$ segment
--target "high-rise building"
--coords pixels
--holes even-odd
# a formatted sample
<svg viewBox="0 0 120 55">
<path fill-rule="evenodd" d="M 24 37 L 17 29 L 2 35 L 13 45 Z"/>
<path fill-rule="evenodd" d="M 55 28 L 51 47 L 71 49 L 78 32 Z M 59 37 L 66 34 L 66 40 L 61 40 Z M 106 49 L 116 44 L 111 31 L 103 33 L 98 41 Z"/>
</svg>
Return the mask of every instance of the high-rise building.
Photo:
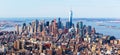
<svg viewBox="0 0 120 55">
<path fill-rule="evenodd" d="M 70 22 L 66 22 L 66 28 L 69 29 L 70 27 Z"/>
<path fill-rule="evenodd" d="M 83 37 L 83 22 L 79 22 L 79 26 L 77 27 L 79 27 L 79 31 L 80 37 Z"/>
<path fill-rule="evenodd" d="M 39 31 L 42 32 L 43 30 L 43 23 L 40 23 L 39 26 Z"/>
<path fill-rule="evenodd" d="M 49 29 L 49 21 L 47 21 L 46 24 L 46 30 L 47 34 L 48 34 L 50 30 Z"/>
<path fill-rule="evenodd" d="M 53 34 L 54 28 L 54 20 L 52 20 L 51 25 L 51 31 Z"/>
<path fill-rule="evenodd" d="M 16 30 L 16 34 L 19 34 L 19 25 L 18 24 L 15 26 Z"/>
<path fill-rule="evenodd" d="M 30 32 L 30 28 L 31 24 L 30 22 L 27 28 L 28 30 L 28 32 Z"/>
<path fill-rule="evenodd" d="M 83 29 L 83 24 L 82 20 L 79 24 L 79 28 L 82 29 Z"/>
<path fill-rule="evenodd" d="M 34 29 L 31 25 L 30 27 L 30 34 L 33 34 L 34 33 Z"/>
<path fill-rule="evenodd" d="M 85 35 L 87 31 L 86 29 L 86 25 L 83 25 L 83 35 Z"/>
<path fill-rule="evenodd" d="M 92 27 L 90 26 L 88 26 L 87 29 L 88 34 L 90 35 L 92 31 Z"/>
<path fill-rule="evenodd" d="M 95 34 L 96 32 L 95 28 L 92 28 L 92 34 Z"/>
<path fill-rule="evenodd" d="M 31 30 L 34 34 L 35 30 L 35 27 L 34 29 L 35 25 L 35 22 L 33 20 L 32 24 L 31 28 L 32 28 Z"/>
<path fill-rule="evenodd" d="M 70 24 L 70 29 L 72 26 L 72 19 L 73 13 L 71 9 L 70 14 L 69 20 Z"/>
<path fill-rule="evenodd" d="M 62 24 L 60 18 L 58 18 L 58 29 L 62 28 Z"/>
<path fill-rule="evenodd" d="M 35 33 L 37 33 L 38 25 L 39 25 L 39 21 L 37 20 L 35 20 Z"/>
<path fill-rule="evenodd" d="M 14 48 L 18 50 L 19 48 L 20 50 L 20 42 L 21 41 L 18 40 L 14 41 Z"/>
<path fill-rule="evenodd" d="M 14 41 L 14 46 L 13 46 L 16 50 L 17 48 L 17 43 L 18 45 L 17 41 Z"/>
<path fill-rule="evenodd" d="M 75 38 L 75 28 L 73 27 L 69 29 L 69 31 L 71 34 L 72 38 Z"/>
<path fill-rule="evenodd" d="M 76 34 L 79 34 L 79 22 L 77 22 L 76 27 Z"/>
<path fill-rule="evenodd" d="M 53 28 L 53 33 L 55 37 L 58 32 L 58 26 L 56 22 L 56 19 L 54 19 Z"/>
<path fill-rule="evenodd" d="M 46 24 L 46 26 L 49 26 L 49 21 L 47 21 Z"/>
<path fill-rule="evenodd" d="M 28 31 L 31 35 L 33 32 L 32 24 L 30 23 L 29 22 Z"/>
<path fill-rule="evenodd" d="M 26 29 L 26 23 L 23 23 L 22 30 L 23 31 L 27 30 Z"/>
</svg>

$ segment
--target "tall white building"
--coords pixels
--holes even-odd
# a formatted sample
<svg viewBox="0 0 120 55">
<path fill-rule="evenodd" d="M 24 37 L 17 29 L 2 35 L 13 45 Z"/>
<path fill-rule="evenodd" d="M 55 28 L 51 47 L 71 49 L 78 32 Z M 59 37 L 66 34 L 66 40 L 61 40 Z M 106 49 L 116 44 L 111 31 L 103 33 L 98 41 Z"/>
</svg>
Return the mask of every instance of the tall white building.
<svg viewBox="0 0 120 55">
<path fill-rule="evenodd" d="M 72 27 L 72 20 L 73 14 L 72 10 L 70 10 L 70 14 L 69 18 L 70 28 Z"/>
</svg>

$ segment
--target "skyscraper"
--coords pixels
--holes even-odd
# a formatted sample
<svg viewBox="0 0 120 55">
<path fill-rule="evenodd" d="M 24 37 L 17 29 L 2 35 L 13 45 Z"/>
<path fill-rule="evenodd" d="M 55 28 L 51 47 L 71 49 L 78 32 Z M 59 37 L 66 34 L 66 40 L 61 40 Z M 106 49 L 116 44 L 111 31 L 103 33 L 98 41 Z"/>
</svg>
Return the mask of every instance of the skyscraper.
<svg viewBox="0 0 120 55">
<path fill-rule="evenodd" d="M 84 36 L 83 35 L 83 22 L 79 22 L 79 29 L 80 37 Z"/>
<path fill-rule="evenodd" d="M 23 23 L 22 30 L 23 31 L 27 30 L 26 29 L 26 23 Z"/>
<path fill-rule="evenodd" d="M 62 28 L 62 24 L 60 18 L 58 18 L 58 29 Z"/>
<path fill-rule="evenodd" d="M 19 27 L 18 23 L 15 27 L 16 29 L 16 33 L 19 34 Z"/>
<path fill-rule="evenodd" d="M 66 28 L 69 29 L 70 27 L 70 22 L 66 22 Z"/>
<path fill-rule="evenodd" d="M 35 33 L 37 33 L 38 26 L 39 22 L 38 20 L 35 20 Z"/>
<path fill-rule="evenodd" d="M 55 37 L 58 31 L 58 26 L 55 18 L 54 20 L 53 27 L 53 32 Z"/>
<path fill-rule="evenodd" d="M 31 28 L 32 28 L 31 30 L 34 34 L 35 30 L 35 21 L 33 21 L 32 24 Z"/>
<path fill-rule="evenodd" d="M 71 9 L 70 14 L 69 20 L 70 24 L 70 29 L 72 26 L 72 19 L 73 13 Z"/>
<path fill-rule="evenodd" d="M 95 34 L 96 32 L 95 28 L 92 28 L 92 34 Z"/>
<path fill-rule="evenodd" d="M 90 26 L 88 26 L 87 29 L 88 34 L 90 35 L 92 31 L 92 27 Z"/>
<path fill-rule="evenodd" d="M 47 21 L 46 24 L 46 26 L 49 26 L 49 21 Z"/>
<path fill-rule="evenodd" d="M 41 23 L 40 21 L 38 30 L 41 32 L 43 31 L 43 28 L 44 26 L 42 22 Z"/>
</svg>

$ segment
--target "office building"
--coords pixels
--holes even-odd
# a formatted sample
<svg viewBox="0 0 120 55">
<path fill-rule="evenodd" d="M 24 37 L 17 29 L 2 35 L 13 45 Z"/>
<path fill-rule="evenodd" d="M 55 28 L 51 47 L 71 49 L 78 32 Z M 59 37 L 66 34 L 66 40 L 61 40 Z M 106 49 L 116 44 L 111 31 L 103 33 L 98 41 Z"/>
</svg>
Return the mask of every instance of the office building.
<svg viewBox="0 0 120 55">
<path fill-rule="evenodd" d="M 44 26 L 42 22 L 40 22 L 38 28 L 38 32 L 42 32 L 43 30 L 43 28 Z"/>
<path fill-rule="evenodd" d="M 95 34 L 96 32 L 95 28 L 92 28 L 92 34 Z"/>
<path fill-rule="evenodd" d="M 19 34 L 19 25 L 17 24 L 16 26 L 15 24 L 16 34 Z"/>
<path fill-rule="evenodd" d="M 26 30 L 27 26 L 26 28 L 26 23 L 23 23 L 22 30 L 22 32 Z"/>
<path fill-rule="evenodd" d="M 58 29 L 62 28 L 62 24 L 60 18 L 58 18 Z"/>
<path fill-rule="evenodd" d="M 46 26 L 49 26 L 49 21 L 46 21 Z"/>
<path fill-rule="evenodd" d="M 88 26 L 87 29 L 88 34 L 91 35 L 92 29 L 92 27 L 90 26 Z"/>
<path fill-rule="evenodd" d="M 66 28 L 69 29 L 70 27 L 70 22 L 66 22 Z"/>
<path fill-rule="evenodd" d="M 84 33 L 83 35 L 83 22 L 79 22 L 79 27 L 78 25 L 79 29 L 79 33 L 80 37 L 83 37 Z"/>
<path fill-rule="evenodd" d="M 72 26 L 72 19 L 73 13 L 71 9 L 70 14 L 69 20 L 70 24 L 69 22 L 70 25 L 70 29 Z"/>
<path fill-rule="evenodd" d="M 34 29 L 35 27 L 35 33 L 37 33 L 39 22 L 38 20 L 35 20 L 35 24 Z"/>
</svg>

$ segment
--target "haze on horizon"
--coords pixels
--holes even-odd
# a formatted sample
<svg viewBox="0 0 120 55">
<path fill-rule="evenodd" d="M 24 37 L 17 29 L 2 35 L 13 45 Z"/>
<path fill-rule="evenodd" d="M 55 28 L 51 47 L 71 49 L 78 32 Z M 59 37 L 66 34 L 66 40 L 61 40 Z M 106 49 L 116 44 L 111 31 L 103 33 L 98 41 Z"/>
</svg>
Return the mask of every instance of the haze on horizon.
<svg viewBox="0 0 120 55">
<path fill-rule="evenodd" d="M 0 17 L 68 17 L 69 15 L 69 11 L 72 10 L 74 15 L 72 16 L 74 17 L 89 18 L 98 18 L 96 17 L 103 18 L 105 17 L 110 18 L 120 18 L 120 0 L 0 0 Z"/>
</svg>

